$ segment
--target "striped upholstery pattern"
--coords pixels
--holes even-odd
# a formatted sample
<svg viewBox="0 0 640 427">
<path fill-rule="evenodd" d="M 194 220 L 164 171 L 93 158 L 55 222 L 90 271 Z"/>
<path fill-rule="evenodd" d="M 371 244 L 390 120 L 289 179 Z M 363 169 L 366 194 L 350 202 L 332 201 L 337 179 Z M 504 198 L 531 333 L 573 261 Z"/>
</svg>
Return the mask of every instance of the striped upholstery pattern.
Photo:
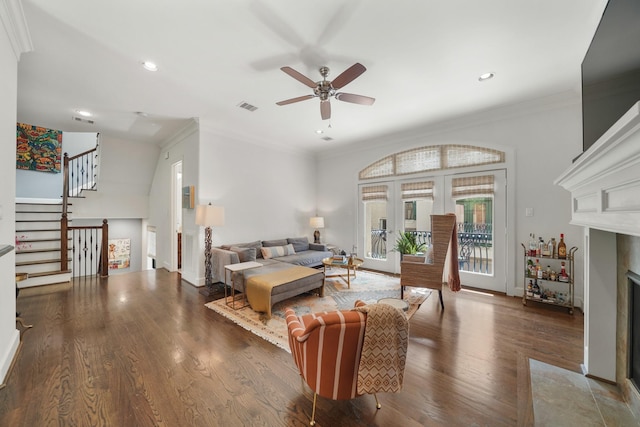
<svg viewBox="0 0 640 427">
<path fill-rule="evenodd" d="M 367 313 L 347 310 L 323 313 L 309 314 L 299 317 L 290 309 L 286 309 L 286 319 L 288 327 L 289 343 L 294 361 L 305 381 L 314 392 L 321 396 L 335 400 L 351 399 L 358 396 L 357 391 L 358 369 L 364 337 Z M 365 303 L 357 302 L 356 307 Z"/>
</svg>

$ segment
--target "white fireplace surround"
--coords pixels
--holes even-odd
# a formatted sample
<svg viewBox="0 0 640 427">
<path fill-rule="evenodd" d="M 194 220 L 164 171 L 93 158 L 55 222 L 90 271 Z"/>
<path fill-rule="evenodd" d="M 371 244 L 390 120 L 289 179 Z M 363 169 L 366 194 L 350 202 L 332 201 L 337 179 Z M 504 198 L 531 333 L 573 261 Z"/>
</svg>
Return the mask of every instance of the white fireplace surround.
<svg viewBox="0 0 640 427">
<path fill-rule="evenodd" d="M 565 171 L 554 183 L 571 192 L 571 224 L 584 227 L 584 292 L 585 296 L 584 359 L 583 369 L 586 375 L 616 382 L 617 257 L 616 252 L 616 233 L 640 237 L 640 100 Z"/>
<path fill-rule="evenodd" d="M 578 158 L 554 183 L 571 192 L 572 224 L 617 233 L 640 236 L 640 100 L 626 113 L 591 147 Z"/>
</svg>

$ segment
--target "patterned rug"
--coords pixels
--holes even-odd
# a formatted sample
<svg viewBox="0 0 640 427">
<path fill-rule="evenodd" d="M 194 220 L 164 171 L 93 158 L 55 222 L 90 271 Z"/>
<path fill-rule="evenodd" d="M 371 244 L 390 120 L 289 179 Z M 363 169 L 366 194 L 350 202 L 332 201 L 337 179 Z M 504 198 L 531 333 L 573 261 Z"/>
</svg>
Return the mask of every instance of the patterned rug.
<svg viewBox="0 0 640 427">
<path fill-rule="evenodd" d="M 258 336 L 289 352 L 286 323 L 284 313 L 286 307 L 292 307 L 298 316 L 310 313 L 348 309 L 353 308 L 355 301 L 359 299 L 368 303 L 374 303 L 383 298 L 400 298 L 400 278 L 367 271 L 357 271 L 357 278 L 351 278 L 351 288 L 347 289 L 347 283 L 340 277 L 326 279 L 324 297 L 320 299 L 317 295 L 307 293 L 278 303 L 273 306 L 271 319 L 266 320 L 264 315 L 254 311 L 249 307 L 234 310 L 225 304 L 224 298 L 204 304 L 207 308 L 211 309 Z M 405 298 L 410 305 L 406 315 L 410 318 L 431 293 L 429 289 L 407 288 L 405 292 Z"/>
</svg>

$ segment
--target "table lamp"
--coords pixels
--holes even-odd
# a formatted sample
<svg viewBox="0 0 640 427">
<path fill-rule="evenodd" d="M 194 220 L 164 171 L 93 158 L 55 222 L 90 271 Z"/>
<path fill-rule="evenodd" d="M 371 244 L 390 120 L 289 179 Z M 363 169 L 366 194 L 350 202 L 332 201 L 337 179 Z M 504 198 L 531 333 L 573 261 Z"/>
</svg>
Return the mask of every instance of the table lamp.
<svg viewBox="0 0 640 427">
<path fill-rule="evenodd" d="M 316 217 L 311 217 L 310 222 L 310 226 L 316 229 L 314 232 L 314 243 L 321 243 L 320 240 L 320 233 L 319 229 L 324 228 L 324 218 L 319 216 L 314 216 Z"/>
</svg>

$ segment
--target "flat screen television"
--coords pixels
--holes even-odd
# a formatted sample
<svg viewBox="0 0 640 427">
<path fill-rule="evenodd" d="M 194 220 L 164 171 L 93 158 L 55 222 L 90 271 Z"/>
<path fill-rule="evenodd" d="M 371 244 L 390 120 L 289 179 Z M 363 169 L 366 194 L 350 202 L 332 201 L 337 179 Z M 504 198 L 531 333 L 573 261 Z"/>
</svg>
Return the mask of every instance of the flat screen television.
<svg viewBox="0 0 640 427">
<path fill-rule="evenodd" d="M 625 113 L 640 99 L 640 0 L 609 0 L 589 48 L 582 63 L 583 152 L 589 148 Z"/>
</svg>

